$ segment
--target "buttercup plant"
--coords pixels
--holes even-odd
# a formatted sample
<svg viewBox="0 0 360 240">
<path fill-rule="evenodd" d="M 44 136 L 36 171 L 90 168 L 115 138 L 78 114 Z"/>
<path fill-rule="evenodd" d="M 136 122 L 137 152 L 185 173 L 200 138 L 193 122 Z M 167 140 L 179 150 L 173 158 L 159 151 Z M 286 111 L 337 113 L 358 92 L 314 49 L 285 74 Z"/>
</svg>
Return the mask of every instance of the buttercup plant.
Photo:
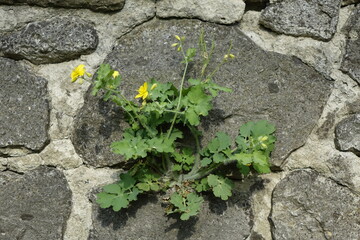
<svg viewBox="0 0 360 240">
<path fill-rule="evenodd" d="M 192 48 L 184 49 L 185 37 L 175 36 L 176 42 L 171 46 L 183 56 L 184 71 L 178 89 L 171 82 L 161 83 L 153 79 L 139 87 L 136 94 L 134 89 L 134 98 L 139 100 L 141 104 L 128 99 L 119 91 L 122 80 L 121 74 L 113 69 L 107 64 L 102 64 L 96 74 L 96 78 L 92 83 L 92 94 L 97 95 L 100 90 L 104 92 L 103 99 L 107 101 L 112 101 L 124 111 L 129 127 L 124 131 L 122 139 L 111 144 L 113 153 L 124 155 L 125 160 L 135 160 L 131 168 L 125 173 L 120 174 L 120 181 L 103 187 L 103 191 L 97 194 L 97 202 L 101 208 L 112 207 L 113 211 L 118 211 L 129 206 L 130 202 L 137 200 L 139 194 L 151 191 L 155 192 L 164 191 L 168 195 L 163 199 L 167 205 L 166 214 L 179 213 L 181 220 L 186 220 L 199 213 L 203 199 L 200 193 L 211 190 L 216 197 L 226 200 L 232 195 L 233 183 L 230 179 L 216 171 L 219 167 L 234 162 L 241 173 L 246 176 L 253 170 L 259 173 L 270 173 L 269 159 L 276 139 L 274 135 L 275 127 L 266 121 L 249 122 L 241 126 L 238 135 L 233 144 L 229 135 L 221 131 L 205 146 L 201 146 L 200 139 L 202 133 L 198 128 L 201 118 L 208 115 L 212 107 L 212 102 L 219 92 L 230 92 L 231 89 L 223 87 L 215 83 L 212 78 L 221 66 L 236 57 L 231 52 L 231 45 L 221 61 L 213 71 L 207 71 L 215 46 L 213 42 L 209 50 L 204 39 L 204 34 L 200 33 L 198 49 Z M 200 77 L 186 79 L 189 63 L 193 61 L 198 52 L 202 65 Z M 80 65 L 74 69 L 71 75 L 72 82 L 86 80 L 92 75 L 87 73 L 84 65 Z M 184 138 L 184 131 L 191 133 L 194 145 L 187 144 L 180 140 Z"/>
</svg>

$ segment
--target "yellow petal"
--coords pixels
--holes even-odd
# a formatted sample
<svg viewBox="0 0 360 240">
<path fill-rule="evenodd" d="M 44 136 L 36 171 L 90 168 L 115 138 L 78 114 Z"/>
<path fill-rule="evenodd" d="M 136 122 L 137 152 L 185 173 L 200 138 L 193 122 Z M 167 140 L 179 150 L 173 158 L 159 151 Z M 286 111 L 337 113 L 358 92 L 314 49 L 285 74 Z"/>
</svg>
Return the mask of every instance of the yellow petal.
<svg viewBox="0 0 360 240">
<path fill-rule="evenodd" d="M 119 76 L 119 72 L 118 71 L 114 71 L 112 75 L 113 78 L 117 78 L 115 77 Z"/>
<path fill-rule="evenodd" d="M 175 35 L 175 38 L 180 41 L 181 40 L 179 36 L 177 35 Z"/>
<path fill-rule="evenodd" d="M 143 94 L 142 99 L 145 100 L 148 96 L 148 92 L 147 91 Z"/>
<path fill-rule="evenodd" d="M 151 87 L 151 90 L 155 89 L 157 86 L 157 84 L 153 84 Z"/>
<path fill-rule="evenodd" d="M 175 47 L 179 45 L 179 43 L 175 43 L 171 45 L 171 47 Z"/>
</svg>

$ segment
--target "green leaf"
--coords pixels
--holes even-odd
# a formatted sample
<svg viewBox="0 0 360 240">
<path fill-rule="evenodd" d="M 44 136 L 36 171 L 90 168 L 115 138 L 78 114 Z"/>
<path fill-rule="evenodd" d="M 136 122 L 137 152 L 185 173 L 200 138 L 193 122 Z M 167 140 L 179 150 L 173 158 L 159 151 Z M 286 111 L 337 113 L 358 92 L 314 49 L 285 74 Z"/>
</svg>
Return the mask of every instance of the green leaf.
<svg viewBox="0 0 360 240">
<path fill-rule="evenodd" d="M 210 186 L 208 184 L 207 178 L 203 178 L 203 179 L 195 181 L 195 190 L 198 192 L 208 191 L 210 188 Z"/>
<path fill-rule="evenodd" d="M 250 167 L 242 164 L 241 165 L 238 161 L 237 166 L 240 172 L 241 173 L 245 176 L 246 176 L 248 175 L 250 171 Z"/>
<path fill-rule="evenodd" d="M 270 163 L 269 165 L 268 159 L 266 155 L 264 155 L 264 153 L 259 151 L 255 151 L 253 154 L 253 166 L 255 170 L 259 173 L 269 173 L 271 172 L 270 167 Z"/>
<path fill-rule="evenodd" d="M 123 208 L 127 208 L 129 204 L 129 202 L 125 196 L 121 196 L 121 195 L 113 199 L 112 203 L 111 203 L 113 207 L 114 212 L 115 211 L 118 211 L 122 209 Z"/>
<path fill-rule="evenodd" d="M 124 155 L 126 160 L 133 158 L 135 159 L 140 157 L 143 158 L 147 156 L 147 151 L 149 147 L 144 140 L 139 136 L 135 136 L 127 134 L 129 133 L 124 133 L 124 135 L 123 140 L 115 142 L 114 141 L 111 145 L 112 150 L 115 154 L 119 154 Z"/>
<path fill-rule="evenodd" d="M 137 200 L 137 197 L 139 193 L 141 193 L 138 188 L 134 187 L 130 193 L 129 192 L 128 199 L 129 201 L 133 201 Z"/>
<path fill-rule="evenodd" d="M 249 137 L 251 134 L 252 130 L 254 126 L 254 122 L 248 122 L 244 124 L 240 127 L 240 135 L 244 137 Z"/>
<path fill-rule="evenodd" d="M 97 79 L 100 80 L 104 79 L 110 76 L 111 76 L 112 72 L 112 70 L 109 64 L 101 64 L 97 72 Z"/>
<path fill-rule="evenodd" d="M 230 179 L 221 177 L 216 175 L 210 174 L 207 178 L 209 186 L 212 188 L 213 192 L 216 197 L 220 197 L 223 200 L 227 200 L 232 194 L 233 183 Z"/>
<path fill-rule="evenodd" d="M 185 207 L 185 203 L 184 205 L 183 197 L 179 194 L 175 192 L 175 193 L 172 194 L 169 201 L 171 203 L 177 208 L 180 210 L 186 210 L 184 209 Z"/>
<path fill-rule="evenodd" d="M 224 154 L 220 153 L 215 153 L 213 156 L 213 161 L 216 163 L 220 163 L 225 161 L 226 160 L 226 156 L 225 158 Z"/>
<path fill-rule="evenodd" d="M 149 184 L 144 182 L 139 182 L 141 183 L 137 183 L 136 186 L 141 190 L 146 191 L 144 192 L 150 191 L 150 186 Z"/>
<path fill-rule="evenodd" d="M 189 125 L 195 126 L 199 125 L 200 121 L 198 114 L 197 114 L 193 108 L 188 108 L 185 113 L 185 116 L 186 120 L 191 124 Z"/>
<path fill-rule="evenodd" d="M 218 151 L 220 151 L 224 150 L 229 147 L 231 143 L 231 139 L 229 135 L 223 132 L 219 132 L 217 133 L 217 137 L 219 140 L 219 146 Z"/>
<path fill-rule="evenodd" d="M 201 161 L 201 166 L 204 167 L 208 166 L 210 163 L 211 165 L 212 159 L 210 158 L 203 158 Z"/>
<path fill-rule="evenodd" d="M 106 193 L 110 193 L 119 194 L 121 193 L 121 189 L 119 185 L 117 184 L 109 184 L 111 185 L 107 185 L 103 187 L 103 189 Z"/>
<path fill-rule="evenodd" d="M 136 181 L 130 174 L 126 173 L 121 173 L 120 175 L 120 179 L 119 186 L 123 187 L 122 188 L 126 190 L 131 188 L 135 185 Z"/>
<path fill-rule="evenodd" d="M 188 79 L 189 84 L 193 86 L 199 85 L 201 82 L 201 80 L 197 79 Z"/>
<path fill-rule="evenodd" d="M 261 120 L 256 122 L 255 121 L 252 131 L 254 138 L 260 136 L 269 135 L 275 132 L 275 126 L 269 123 L 269 122 L 265 120 Z"/>
<path fill-rule="evenodd" d="M 207 147 L 211 153 L 215 153 L 218 152 L 219 146 L 220 148 L 220 143 L 218 138 L 214 138 L 208 145 Z"/>
<path fill-rule="evenodd" d="M 116 198 L 116 195 L 110 194 L 105 192 L 101 192 L 97 194 L 96 195 L 97 197 L 96 201 L 100 206 L 102 208 L 107 208 L 111 206 L 112 204 L 113 199 Z"/>
<path fill-rule="evenodd" d="M 248 165 L 252 164 L 253 160 L 253 154 L 243 153 L 238 153 L 240 154 L 235 154 L 234 153 L 233 158 L 239 162 L 237 163 L 244 165 Z"/>
<path fill-rule="evenodd" d="M 182 171 L 182 166 L 179 164 L 174 164 L 172 168 L 173 171 Z"/>
</svg>

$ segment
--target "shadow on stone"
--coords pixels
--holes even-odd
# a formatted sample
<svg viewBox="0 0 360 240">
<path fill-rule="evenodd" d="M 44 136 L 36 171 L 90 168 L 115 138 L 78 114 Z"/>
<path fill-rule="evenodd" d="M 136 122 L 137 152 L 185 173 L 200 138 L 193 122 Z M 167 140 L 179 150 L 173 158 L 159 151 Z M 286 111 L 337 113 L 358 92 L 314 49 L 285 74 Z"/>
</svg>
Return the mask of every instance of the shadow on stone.
<svg viewBox="0 0 360 240">
<path fill-rule="evenodd" d="M 138 201 L 131 203 L 130 208 L 115 212 L 111 209 L 99 209 L 99 207 L 95 202 L 95 192 L 90 196 L 93 203 L 93 228 L 90 232 L 89 240 L 102 239 L 114 240 L 123 239 L 175 239 L 179 240 L 188 239 L 226 239 L 230 240 L 245 239 L 249 236 L 253 224 L 252 219 L 252 211 L 250 198 L 253 192 L 262 189 L 264 186 L 265 182 L 256 176 L 242 180 L 241 182 L 236 180 L 233 194 L 227 201 L 223 201 L 209 193 L 202 194 L 205 200 L 200 212 L 196 217 L 192 217 L 187 221 L 181 221 L 178 214 L 172 214 L 166 217 L 161 202 L 161 195 L 155 194 L 146 194 L 140 195 Z"/>
</svg>

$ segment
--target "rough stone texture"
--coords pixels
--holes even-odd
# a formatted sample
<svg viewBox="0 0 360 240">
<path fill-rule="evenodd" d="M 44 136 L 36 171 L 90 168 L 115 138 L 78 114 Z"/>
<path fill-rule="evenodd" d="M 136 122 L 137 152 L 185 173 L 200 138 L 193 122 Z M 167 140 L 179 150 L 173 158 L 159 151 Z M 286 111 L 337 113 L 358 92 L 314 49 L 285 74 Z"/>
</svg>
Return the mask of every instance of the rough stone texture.
<svg viewBox="0 0 360 240">
<path fill-rule="evenodd" d="M 0 240 L 13 240 L 17 239 L 36 240 L 62 239 L 65 229 L 67 220 L 70 214 L 71 208 L 71 193 L 64 175 L 59 171 L 53 168 L 44 167 L 40 167 L 22 175 L 7 171 L 0 173 L 0 182 L 1 188 L 0 203 Z"/>
<path fill-rule="evenodd" d="M 161 0 L 157 2 L 157 16 L 164 18 L 174 17 L 187 18 L 197 18 L 202 20 L 207 21 L 225 24 L 231 24 L 240 21 L 245 9 L 245 3 L 241 0 L 211 0 L 213 1 L 205 0 L 179 0 L 175 1 L 171 0 Z"/>
<path fill-rule="evenodd" d="M 348 189 L 327 178 L 320 176 L 317 172 L 310 170 L 300 170 L 291 173 L 276 186 L 273 194 L 271 220 L 273 224 L 272 232 L 274 240 L 303 239 L 359 239 L 360 235 L 360 217 L 359 212 L 360 206 L 359 197 Z"/>
<path fill-rule="evenodd" d="M 60 18 L 55 18 L 45 21 L 34 22 L 29 24 L 21 30 L 0 36 L 0 54 L 15 59 L 26 59 L 36 64 L 51 63 L 56 63 L 78 58 L 80 55 L 92 53 L 96 48 L 98 44 L 98 37 L 96 31 L 91 24 L 76 17 L 64 17 Z"/>
<path fill-rule="evenodd" d="M 307 37 L 297 37 L 281 34 L 274 34 L 273 32 L 266 29 L 259 24 L 261 13 L 257 11 L 247 11 L 244 15 L 240 23 L 240 27 L 243 32 L 257 44 L 265 50 L 272 51 L 287 55 L 293 55 L 299 58 L 307 64 L 314 67 L 318 71 L 327 76 L 331 75 L 334 69 L 338 69 L 341 64 L 343 56 L 345 41 L 345 35 L 341 33 L 341 29 L 345 23 L 352 11 L 352 6 L 340 9 L 338 25 L 337 26 L 337 31 L 332 39 L 326 42 Z"/>
<path fill-rule="evenodd" d="M 69 219 L 67 223 L 66 231 L 64 236 L 64 240 L 83 240 L 88 239 L 89 232 L 92 227 L 92 205 L 89 200 L 88 195 L 93 189 L 103 185 L 113 183 L 118 180 L 118 175 L 123 171 L 118 169 L 100 168 L 98 169 L 88 168 L 84 166 L 80 166 L 79 168 L 67 170 L 64 171 L 66 177 L 72 192 L 72 206 L 73 204 L 72 212 Z"/>
<path fill-rule="evenodd" d="M 350 78 L 351 77 L 359 83 L 360 83 L 360 53 L 359 55 L 360 47 L 360 6 L 358 6 L 353 12 L 347 22 L 345 27 L 343 29 L 347 37 L 346 42 L 346 52 L 344 55 L 342 63 L 341 70 L 349 74 Z"/>
<path fill-rule="evenodd" d="M 277 32 L 297 36 L 305 36 L 317 38 L 323 40 L 330 40 L 335 32 L 338 20 L 338 16 L 341 0 L 277 0 L 270 4 L 262 13 L 260 21 L 265 26 Z"/>
<path fill-rule="evenodd" d="M 110 209 L 99 209 L 98 205 L 94 202 L 93 211 L 93 229 L 91 230 L 89 240 L 108 239 L 108 240 L 127 239 L 140 239 L 144 240 L 161 239 L 197 239 L 201 240 L 208 239 L 221 239 L 234 240 L 245 239 L 249 236 L 252 225 L 251 217 L 250 190 L 262 186 L 261 182 L 252 183 L 248 182 L 247 189 L 243 187 L 246 183 L 237 186 L 233 195 L 227 202 L 217 198 L 209 196 L 205 196 L 205 201 L 202 209 L 197 218 L 191 218 L 187 221 L 180 221 L 178 215 L 170 216 L 164 216 L 164 209 L 160 204 L 160 200 L 161 196 L 149 195 L 143 195 L 127 209 L 119 212 L 115 212 Z M 91 200 L 94 201 L 94 196 Z"/>
<path fill-rule="evenodd" d="M 1 71 L 0 78 L 0 125 L 0 148 L 19 148 L 23 147 L 35 151 L 41 150 L 49 140 L 47 132 L 49 127 L 49 104 L 47 86 L 46 80 L 31 73 L 24 67 L 15 61 L 0 57 L 0 67 Z M 6 149 L 3 149 L 6 153 Z"/>
<path fill-rule="evenodd" d="M 356 4 L 360 2 L 359 0 L 342 0 L 342 1 L 341 5 L 344 6 L 352 4 Z"/>
<path fill-rule="evenodd" d="M 13 5 L 16 4 L 24 4 L 35 5 L 43 7 L 55 7 L 76 8 L 88 8 L 97 11 L 115 11 L 120 10 L 124 7 L 125 1 L 126 0 L 0 0 L 0 3 Z"/>
<path fill-rule="evenodd" d="M 335 144 L 337 148 L 338 149 L 342 151 L 349 151 L 353 152 L 359 156 L 360 156 L 360 113 L 359 113 L 352 116 L 346 118 L 337 124 L 335 131 Z"/>
<path fill-rule="evenodd" d="M 124 94 L 129 98 L 133 98 L 138 88 L 144 81 L 153 77 L 161 81 L 180 81 L 182 72 L 181 57 L 170 45 L 174 42 L 173 34 L 187 36 L 187 43 L 197 43 L 197 34 L 192 34 L 204 28 L 207 34 L 217 42 L 217 48 L 214 54 L 214 64 L 209 66 L 209 71 L 221 60 L 229 45 L 229 39 L 233 40 L 233 52 L 237 57 L 223 67 L 214 78 L 219 84 L 234 89 L 232 93 L 220 94 L 217 98 L 212 113 L 204 122 L 202 126 L 204 132 L 203 143 L 207 142 L 218 131 L 226 131 L 234 137 L 240 125 L 248 120 L 267 119 L 276 124 L 278 141 L 272 160 L 274 165 L 280 165 L 290 152 L 303 145 L 308 135 L 316 123 L 331 89 L 331 82 L 296 58 L 263 51 L 240 32 L 236 26 L 229 27 L 212 24 L 206 24 L 196 20 L 154 20 L 143 25 L 124 37 L 120 39 L 119 43 L 105 61 L 110 63 L 115 69 L 120 69 L 125 79 L 123 83 Z M 78 152 L 82 154 L 91 165 L 100 166 L 105 164 L 109 165 L 122 161 L 118 156 L 100 156 L 111 142 L 118 140 L 122 129 L 119 124 L 121 113 L 115 112 L 111 104 L 102 103 L 99 99 L 88 96 L 80 113 L 74 138 L 74 144 Z M 110 119 L 117 119 L 118 123 Z"/>
</svg>

